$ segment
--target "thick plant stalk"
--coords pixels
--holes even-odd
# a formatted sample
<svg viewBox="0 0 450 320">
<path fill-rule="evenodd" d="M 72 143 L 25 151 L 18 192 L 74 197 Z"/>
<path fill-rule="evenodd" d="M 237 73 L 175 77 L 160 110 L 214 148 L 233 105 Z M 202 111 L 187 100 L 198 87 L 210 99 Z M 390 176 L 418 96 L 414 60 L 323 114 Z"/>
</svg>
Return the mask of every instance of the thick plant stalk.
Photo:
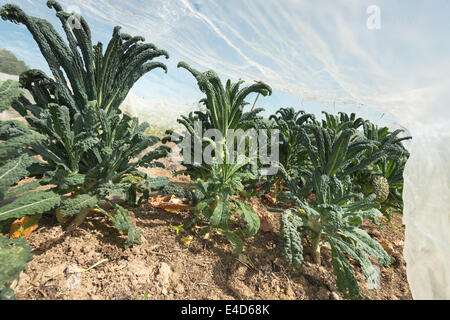
<svg viewBox="0 0 450 320">
<path fill-rule="evenodd" d="M 84 209 L 79 212 L 81 213 L 76 214 L 74 218 L 69 224 L 66 229 L 67 232 L 70 232 L 74 230 L 80 226 L 84 221 L 91 209 L 89 207 L 88 209 Z"/>
<path fill-rule="evenodd" d="M 318 265 L 322 264 L 321 263 L 320 250 L 320 242 L 321 238 L 320 233 L 318 235 L 313 238 L 312 239 L 312 252 L 313 262 Z"/>
<path fill-rule="evenodd" d="M 277 203 L 277 199 L 279 191 L 280 191 L 281 187 L 282 180 L 281 177 L 278 177 L 275 183 L 274 196 L 274 201 L 275 205 Z"/>
<path fill-rule="evenodd" d="M 318 265 L 322 264 L 321 263 L 320 250 L 321 234 L 322 230 L 320 226 L 314 220 L 308 219 L 308 226 L 310 227 L 312 235 L 311 237 L 312 245 L 312 254 L 313 262 Z"/>
</svg>

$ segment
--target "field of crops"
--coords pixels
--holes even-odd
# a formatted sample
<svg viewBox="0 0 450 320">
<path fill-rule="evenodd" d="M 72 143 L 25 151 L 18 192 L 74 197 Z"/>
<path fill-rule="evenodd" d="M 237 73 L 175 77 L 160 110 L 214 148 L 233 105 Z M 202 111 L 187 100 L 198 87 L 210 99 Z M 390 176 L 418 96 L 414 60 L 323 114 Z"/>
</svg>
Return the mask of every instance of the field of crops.
<svg viewBox="0 0 450 320">
<path fill-rule="evenodd" d="M 271 84 L 224 81 L 213 70 L 199 71 L 182 61 L 178 63 L 203 95 L 203 110 L 179 115 L 178 122 L 183 131 L 163 130 L 156 124 L 143 123 L 119 109 L 138 78 L 158 68 L 168 71 L 162 59 L 169 59 L 169 53 L 155 45 L 123 33 L 116 26 L 109 44 L 93 44 L 88 23 L 81 17 L 79 28 L 69 28 L 67 22 L 70 17 L 56 1 L 48 1 L 61 21 L 66 40 L 45 20 L 26 15 L 17 5 L 5 5 L 0 10 L 1 19 L 24 24 L 33 35 L 52 73 L 51 77 L 36 68 L 22 72 L 18 81 L 8 80 L 0 85 L 0 112 L 15 110 L 21 119 L 0 121 L 0 298 L 5 299 L 406 299 L 411 299 L 403 256 L 404 230 L 402 223 L 403 172 L 409 153 L 401 142 L 411 139 L 401 130 L 391 130 L 353 113 L 324 114 L 323 120 L 303 111 L 281 106 L 278 111 L 264 118 L 255 101 L 247 101 L 250 94 L 257 94 L 259 99 L 272 94 Z"/>
</svg>

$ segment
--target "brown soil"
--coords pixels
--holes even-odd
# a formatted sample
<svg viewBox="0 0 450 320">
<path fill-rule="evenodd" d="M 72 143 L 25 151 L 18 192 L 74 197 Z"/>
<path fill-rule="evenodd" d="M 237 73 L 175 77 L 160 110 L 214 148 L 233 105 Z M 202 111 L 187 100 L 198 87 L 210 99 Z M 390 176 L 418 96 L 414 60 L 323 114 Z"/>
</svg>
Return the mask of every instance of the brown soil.
<svg viewBox="0 0 450 320">
<path fill-rule="evenodd" d="M 44 215 L 37 230 L 32 233 L 27 242 L 33 247 L 34 258 L 15 286 L 15 291 L 18 299 L 142 299 L 146 291 L 150 299 L 342 299 L 341 294 L 337 292 L 331 264 L 330 251 L 326 246 L 322 247 L 322 266 L 311 264 L 311 257 L 306 253 L 304 264 L 294 272 L 283 265 L 277 250 L 279 226 L 276 214 L 268 210 L 268 201 L 254 198 L 250 204 L 274 229 L 267 232 L 259 232 L 254 238 L 247 240 L 244 252 L 238 257 L 232 254 L 232 247 L 221 235 L 212 234 L 207 240 L 198 234 L 199 227 L 177 234 L 173 227 L 187 223 L 190 219 L 190 213 L 168 213 L 147 204 L 139 208 L 128 208 L 135 213 L 137 227 L 142 231 L 143 243 L 127 250 L 123 248 L 126 236 L 119 235 L 107 217 L 92 213 L 80 228 L 69 233 L 65 233 L 52 214 Z M 401 221 L 401 215 L 395 215 L 391 223 L 379 229 L 369 222 L 365 223 L 364 228 L 389 251 L 396 261 L 389 268 L 379 267 L 381 272 L 381 290 L 369 291 L 359 267 L 355 267 L 362 294 L 369 299 L 412 299 L 406 276 L 406 268 L 403 253 L 404 228 Z M 171 177 L 171 171 L 179 166 L 165 159 L 166 169 L 155 168 L 147 171 L 153 175 L 163 175 Z M 86 269 L 105 258 L 106 261 L 83 273 L 71 274 L 66 271 L 72 266 Z M 190 179 L 180 176 L 172 180 L 178 183 L 186 183 Z M 189 236 L 194 238 L 187 247 L 184 238 Z"/>
</svg>

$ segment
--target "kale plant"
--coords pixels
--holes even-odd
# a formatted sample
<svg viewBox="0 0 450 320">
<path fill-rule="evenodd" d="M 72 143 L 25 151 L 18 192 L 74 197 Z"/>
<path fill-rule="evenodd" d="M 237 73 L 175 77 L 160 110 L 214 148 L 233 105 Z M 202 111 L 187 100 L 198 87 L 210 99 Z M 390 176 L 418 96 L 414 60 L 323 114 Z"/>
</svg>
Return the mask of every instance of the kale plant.
<svg viewBox="0 0 450 320">
<path fill-rule="evenodd" d="M 401 129 L 390 131 L 388 127 L 379 127 L 367 120 L 363 123 L 363 133 L 366 138 L 377 143 L 377 147 L 366 152 L 366 157 L 370 157 L 375 153 L 385 150 L 389 150 L 385 157 L 383 157 L 371 164 L 353 174 L 353 180 L 360 188 L 363 193 L 367 195 L 373 193 L 379 195 L 376 200 L 382 204 L 382 212 L 389 220 L 393 216 L 388 209 L 393 208 L 401 211 L 403 207 L 402 193 L 403 189 L 403 175 L 404 167 L 409 157 L 409 153 L 401 142 L 412 138 L 409 136 L 400 137 L 399 135 L 405 131 Z"/>
<path fill-rule="evenodd" d="M 369 158 L 365 158 L 366 151 L 376 149 L 377 143 L 357 134 L 355 129 L 347 128 L 339 132 L 313 124 L 308 124 L 299 129 L 299 136 L 302 145 L 306 148 L 312 168 L 301 173 L 307 182 L 300 188 L 297 179 L 290 176 L 281 165 L 280 170 L 290 191 L 288 195 L 294 203 L 297 208 L 287 210 L 280 215 L 280 247 L 282 256 L 288 264 L 295 267 L 303 263 L 303 251 L 302 238 L 306 237 L 311 241 L 313 260 L 317 265 L 321 263 L 320 247 L 323 242 L 327 242 L 331 246 L 332 262 L 338 288 L 346 298 L 358 299 L 362 298 L 348 258 L 356 261 L 361 268 L 371 289 L 378 288 L 378 274 L 370 261 L 369 256 L 375 257 L 381 265 L 389 265 L 391 259 L 381 246 L 359 227 L 367 217 L 379 226 L 377 218 L 383 215 L 378 209 L 379 205 L 374 201 L 376 196 L 372 194 L 365 199 L 362 193 L 354 193 L 351 177 L 352 173 L 367 166 L 386 155 L 390 151 L 386 150 L 374 152 Z M 316 193 L 316 199 L 311 204 L 305 200 L 307 195 L 312 192 Z"/>
<path fill-rule="evenodd" d="M 298 174 L 308 165 L 308 155 L 305 149 L 300 143 L 299 129 L 305 124 L 315 120 L 315 116 L 312 114 L 308 114 L 303 111 L 295 111 L 294 108 L 281 108 L 268 118 L 274 122 L 268 131 L 275 129 L 279 131 L 280 138 L 279 149 L 279 162 L 291 176 L 301 179 L 301 175 Z M 279 193 L 282 189 L 282 182 L 283 180 L 281 175 L 278 171 L 277 175 L 267 176 L 264 190 L 269 191 L 274 185 L 274 202 L 276 202 Z"/>
<path fill-rule="evenodd" d="M 271 93 L 271 88 L 266 84 L 259 82 L 244 88 L 240 88 L 244 81 L 241 80 L 234 83 L 228 80 L 224 88 L 218 75 L 212 70 L 202 73 L 192 68 L 186 62 L 180 62 L 177 66 L 187 70 L 196 78 L 200 90 L 206 94 L 206 97 L 199 101 L 205 106 L 206 110 L 191 112 L 188 116 L 182 115 L 177 121 L 185 128 L 186 132 L 189 136 L 190 140 L 183 143 L 191 143 L 191 148 L 190 161 L 181 163 L 187 168 L 176 174 L 188 174 L 193 180 L 200 179 L 206 179 L 210 176 L 211 166 L 194 157 L 195 148 L 195 144 L 201 147 L 201 153 L 210 143 L 209 139 L 205 139 L 205 133 L 210 129 L 216 129 L 221 132 L 223 139 L 226 139 L 230 131 L 246 130 L 259 128 L 263 119 L 259 114 L 264 109 L 258 108 L 251 111 L 245 112 L 244 107 L 249 104 L 245 100 L 248 95 L 252 93 L 259 93 L 265 96 Z M 184 135 L 179 133 L 175 133 L 176 140 L 174 142 L 179 143 L 183 142 Z M 173 137 L 167 137 L 162 141 L 167 141 Z M 174 135 L 173 131 L 170 130 L 166 133 Z M 199 129 L 196 131 L 196 124 Z M 224 141 L 219 141 L 224 145 Z"/>
<path fill-rule="evenodd" d="M 201 231 L 204 233 L 213 230 L 223 234 L 234 246 L 234 253 L 240 253 L 243 248 L 243 238 L 252 237 L 257 233 L 260 227 L 260 222 L 259 217 L 248 204 L 243 201 L 244 199 L 238 195 L 244 192 L 245 188 L 241 181 L 254 178 L 250 172 L 241 170 L 245 163 L 226 166 L 215 164 L 211 165 L 211 173 L 209 178 L 205 180 L 199 180 L 194 185 L 196 193 L 200 193 L 204 196 L 202 200 L 198 202 L 195 208 L 195 216 L 191 223 L 195 223 L 203 217 L 209 222 L 208 226 Z M 246 224 L 246 229 L 237 228 L 233 229 L 230 224 L 233 213 L 236 218 L 242 219 Z"/>
<path fill-rule="evenodd" d="M 139 171 L 138 167 L 162 166 L 156 160 L 167 155 L 169 147 L 161 146 L 149 152 L 147 150 L 159 141 L 158 137 L 146 136 L 144 132 L 148 125 L 121 113 L 119 107 L 136 81 L 147 72 L 157 68 L 167 69 L 163 63 L 150 60 L 162 56 L 168 57 L 167 51 L 158 49 L 154 44 L 143 43 L 144 39 L 121 33 L 119 27 L 114 28 L 112 37 L 105 50 L 101 42 L 92 45 L 91 31 L 84 18 L 76 16 L 80 25 L 71 29 L 68 21 L 73 15 L 63 11 L 58 2 L 51 0 L 47 2 L 48 8 L 54 8 L 67 38 L 67 44 L 48 21 L 27 15 L 16 5 L 7 4 L 1 8 L 0 15 L 4 20 L 24 24 L 33 36 L 50 68 L 53 78 L 49 77 L 39 70 L 30 70 L 21 74 L 20 84 L 33 95 L 34 104 L 22 95 L 12 103 L 12 107 L 24 117 L 33 130 L 45 136 L 41 142 L 32 145 L 31 152 L 41 156 L 44 162 L 34 167 L 30 172 L 32 176 L 41 177 L 42 183 L 55 185 L 54 191 L 62 195 L 70 193 L 70 197 L 62 202 L 59 214 L 66 217 L 74 216 L 68 230 L 81 224 L 91 208 L 98 208 L 98 202 L 111 196 L 126 194 L 129 202 L 136 202 L 136 191 L 143 191 L 145 187 L 159 188 L 168 182 L 167 178 L 151 179 Z M 126 246 L 140 242 L 140 232 L 134 228 L 130 214 L 116 207 L 114 219 L 122 219 L 120 231 L 126 229 L 129 236 Z M 114 221 L 115 226 L 119 225 L 118 221 Z M 144 156 L 137 157 L 145 151 Z"/>
<path fill-rule="evenodd" d="M 191 165 L 187 165 L 187 172 L 193 180 L 197 178 L 197 182 L 194 186 L 199 202 L 196 207 L 196 222 L 201 215 L 210 223 L 210 227 L 219 230 L 235 245 L 235 252 L 242 250 L 242 237 L 255 235 L 259 228 L 259 216 L 245 203 L 238 197 L 246 194 L 244 185 L 245 181 L 254 181 L 258 178 L 252 173 L 249 157 L 239 160 L 230 152 L 235 144 L 248 147 L 248 139 L 240 139 L 232 133 L 240 129 L 244 130 L 255 127 L 259 120 L 257 113 L 261 110 L 254 110 L 254 112 L 244 112 L 245 98 L 251 93 L 255 92 L 264 95 L 271 94 L 271 87 L 261 82 L 239 89 L 243 81 L 232 83 L 229 79 L 224 87 L 218 75 L 212 70 L 202 73 L 192 68 L 186 62 L 181 62 L 177 65 L 187 70 L 196 78 L 200 90 L 206 94 L 206 98 L 202 100 L 206 108 L 206 112 L 197 112 L 196 116 L 182 117 L 181 121 L 191 136 L 201 147 L 201 154 L 206 148 L 210 148 L 212 157 L 212 163 L 203 163 L 203 158 Z M 235 213 L 246 221 L 247 227 L 245 232 L 231 232 L 229 228 L 230 213 Z M 204 137 L 205 129 L 215 129 L 220 133 L 220 137 Z M 200 120 L 204 126 L 203 131 L 195 132 L 195 120 Z"/>
<path fill-rule="evenodd" d="M 343 112 L 340 112 L 336 115 L 330 114 L 324 111 L 321 112 L 326 116 L 321 122 L 315 121 L 316 125 L 320 125 L 324 128 L 330 129 L 338 133 L 346 129 L 350 128 L 357 129 L 363 125 L 365 121 L 364 119 L 360 117 L 356 118 L 356 114 L 352 113 L 349 115 Z"/>
</svg>

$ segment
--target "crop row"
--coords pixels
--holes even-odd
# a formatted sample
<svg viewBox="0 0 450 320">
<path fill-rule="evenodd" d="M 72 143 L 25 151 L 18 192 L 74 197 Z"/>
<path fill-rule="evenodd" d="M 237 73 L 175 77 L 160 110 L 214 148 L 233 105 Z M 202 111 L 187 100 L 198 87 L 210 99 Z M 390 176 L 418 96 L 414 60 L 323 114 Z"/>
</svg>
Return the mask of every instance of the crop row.
<svg viewBox="0 0 450 320">
<path fill-rule="evenodd" d="M 133 37 L 115 28 L 111 39 L 105 49 L 102 43 L 92 44 L 91 32 L 86 21 L 81 16 L 79 27 L 71 29 L 68 24 L 71 14 L 63 11 L 57 1 L 48 1 L 47 5 L 55 10 L 66 36 L 66 42 L 48 21 L 26 15 L 18 6 L 7 4 L 0 9 L 2 19 L 25 25 L 33 36 L 52 73 L 52 78 L 39 70 L 31 70 L 21 73 L 19 83 L 8 81 L 0 87 L 0 112 L 12 107 L 26 120 L 26 124 L 19 121 L 1 121 L 0 126 L 0 228 L 25 237 L 44 212 L 54 211 L 57 219 L 70 231 L 82 224 L 88 214 L 95 212 L 106 215 L 120 233 L 127 235 L 126 248 L 141 244 L 141 235 L 130 212 L 111 198 L 122 195 L 128 206 L 139 206 L 148 201 L 151 192 L 178 194 L 191 199 L 195 207 L 190 225 L 202 221 L 208 224 L 201 232 L 218 232 L 233 244 L 235 254 L 244 250 L 245 238 L 254 236 L 260 230 L 260 218 L 246 201 L 252 197 L 265 195 L 275 205 L 282 200 L 290 209 L 280 211 L 280 253 L 288 266 L 297 267 L 303 262 L 303 239 L 308 239 L 312 247 L 314 262 L 320 264 L 320 246 L 326 242 L 330 246 L 337 287 L 348 298 L 362 298 L 349 259 L 358 262 L 371 288 L 377 288 L 377 272 L 369 258 L 373 256 L 381 265 L 390 265 L 391 259 L 384 249 L 361 228 L 364 219 L 370 219 L 379 226 L 378 217 L 384 215 L 390 218 L 393 210 L 402 210 L 403 169 L 409 154 L 402 145 L 401 130 L 391 132 L 353 114 L 326 115 L 320 122 L 314 115 L 288 108 L 282 108 L 267 119 L 260 116 L 261 108 L 243 112 L 248 94 L 270 95 L 272 91 L 268 85 L 260 82 L 241 88 L 243 81 L 234 83 L 228 80 L 224 86 L 215 71 L 199 72 L 184 62 L 177 64 L 193 75 L 205 97 L 202 101 L 206 109 L 181 116 L 179 120 L 192 140 L 180 135 L 174 142 L 198 144 L 183 150 L 183 157 L 193 159 L 197 148 L 212 150 L 212 162 L 185 162 L 183 171 L 177 173 L 189 175 L 193 184 L 187 188 L 171 186 L 167 177 L 150 177 L 138 168 L 164 167 L 159 160 L 168 156 L 171 149 L 165 144 L 170 138 L 164 138 L 161 145 L 155 148 L 160 139 L 144 133 L 149 125 L 122 113 L 119 108 L 129 91 L 140 77 L 156 68 L 168 69 L 164 64 L 153 60 L 159 57 L 169 58 L 169 54 L 138 36 Z M 235 137 L 229 138 L 231 132 L 250 129 L 265 133 L 269 140 L 279 134 L 279 157 L 275 163 L 276 173 L 272 175 L 260 174 L 268 164 L 259 157 L 234 162 L 228 148 L 235 143 Z M 1 236 L 0 241 L 0 298 L 14 298 L 10 285 L 33 258 L 24 238 L 12 239 Z M 251 140 L 243 138 L 236 142 L 246 150 L 250 149 Z M 208 138 L 205 134 L 211 128 L 220 133 L 220 139 Z M 106 201 L 114 209 L 109 211 L 100 206 L 100 201 Z M 21 89 L 26 89 L 33 96 L 33 102 L 26 98 Z M 195 127 L 200 122 L 200 133 Z"/>
</svg>

